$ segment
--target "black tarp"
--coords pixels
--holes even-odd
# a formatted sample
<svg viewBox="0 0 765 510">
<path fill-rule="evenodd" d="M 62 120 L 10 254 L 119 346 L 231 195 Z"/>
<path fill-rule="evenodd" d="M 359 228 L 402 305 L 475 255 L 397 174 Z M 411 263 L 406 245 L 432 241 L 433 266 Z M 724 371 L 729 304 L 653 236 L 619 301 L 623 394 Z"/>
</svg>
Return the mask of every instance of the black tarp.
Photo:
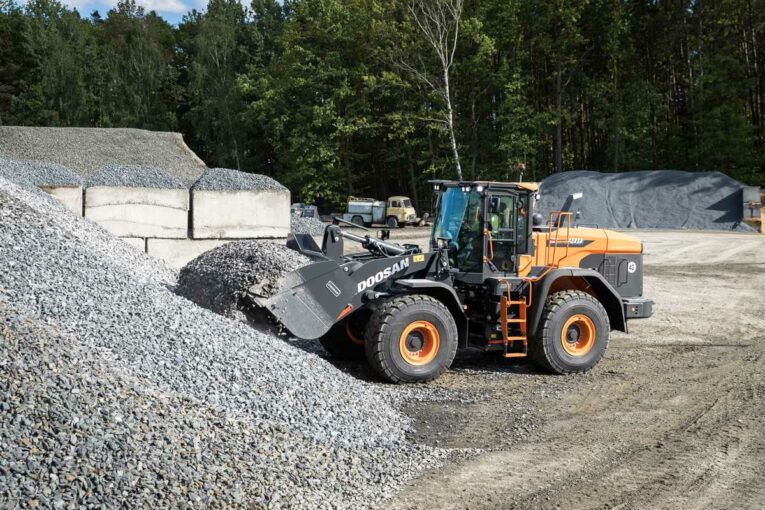
<svg viewBox="0 0 765 510">
<path fill-rule="evenodd" d="M 568 171 L 550 176 L 541 182 L 537 211 L 543 214 L 546 223 L 550 212 L 559 210 L 569 194 L 580 192 L 584 194 L 577 207 L 581 212 L 580 224 L 611 228 L 731 230 L 749 231 L 754 230 L 742 222 L 742 183 L 719 172 L 690 172 L 662 170 L 658 171 L 638 171 L 622 173 L 604 173 L 589 171 Z"/>
</svg>

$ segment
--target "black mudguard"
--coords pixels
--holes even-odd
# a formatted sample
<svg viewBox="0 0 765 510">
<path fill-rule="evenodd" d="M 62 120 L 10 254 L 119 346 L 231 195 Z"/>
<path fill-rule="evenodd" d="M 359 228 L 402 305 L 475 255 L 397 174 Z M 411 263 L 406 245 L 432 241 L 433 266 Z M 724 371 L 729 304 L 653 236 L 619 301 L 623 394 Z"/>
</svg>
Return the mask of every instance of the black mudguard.
<svg viewBox="0 0 765 510">
<path fill-rule="evenodd" d="M 627 332 L 627 326 L 621 297 L 611 284 L 597 271 L 589 269 L 570 268 L 572 269 L 557 269 L 550 272 L 539 282 L 535 284 L 533 291 L 533 300 L 528 320 L 528 333 L 530 337 L 535 335 L 552 284 L 561 277 L 570 277 L 581 278 L 592 288 L 607 312 L 612 329 Z"/>
</svg>

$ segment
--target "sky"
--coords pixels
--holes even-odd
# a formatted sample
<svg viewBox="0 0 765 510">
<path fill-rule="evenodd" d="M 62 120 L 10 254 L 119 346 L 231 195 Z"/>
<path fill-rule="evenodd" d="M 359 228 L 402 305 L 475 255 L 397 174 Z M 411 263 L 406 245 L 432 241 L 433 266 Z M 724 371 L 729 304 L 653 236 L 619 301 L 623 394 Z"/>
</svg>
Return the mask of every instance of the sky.
<svg viewBox="0 0 765 510">
<path fill-rule="evenodd" d="M 172 24 L 177 24 L 187 12 L 195 8 L 202 11 L 208 2 L 205 0 L 136 0 L 137 4 L 144 7 L 146 11 L 154 10 L 165 19 Z M 104 18 L 109 9 L 116 5 L 117 0 L 61 0 L 63 4 L 71 8 L 76 8 L 82 17 L 88 17 L 93 10 L 97 10 Z"/>
</svg>

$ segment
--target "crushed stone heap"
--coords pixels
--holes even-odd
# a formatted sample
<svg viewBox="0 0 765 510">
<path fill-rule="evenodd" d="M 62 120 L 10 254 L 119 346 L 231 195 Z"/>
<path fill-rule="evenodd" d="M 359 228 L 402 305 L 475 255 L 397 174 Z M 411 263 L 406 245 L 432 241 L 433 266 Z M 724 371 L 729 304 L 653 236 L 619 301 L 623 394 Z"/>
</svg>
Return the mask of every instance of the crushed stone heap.
<svg viewBox="0 0 765 510">
<path fill-rule="evenodd" d="M 59 206 L 0 178 L 0 257 L 6 269 L 0 273 L 0 407 L 0 472 L 3 478 L 0 507 L 20 507 L 36 502 L 41 508 L 117 507 L 132 508 L 279 508 L 361 508 L 373 506 L 421 470 L 437 464 L 438 452 L 406 441 L 411 422 L 392 407 L 389 397 L 372 385 L 354 379 L 317 356 L 197 306 L 174 293 L 166 285 L 171 272 L 137 251 L 123 249 L 120 242 L 98 227 L 72 215 Z"/>
<path fill-rule="evenodd" d="M 87 183 L 87 187 L 105 186 L 114 187 L 145 188 L 174 189 L 185 189 L 186 185 L 180 180 L 170 175 L 163 170 L 155 166 L 123 165 L 112 164 L 105 166 L 88 178 Z"/>
<path fill-rule="evenodd" d="M 232 169 L 222 168 L 209 168 L 194 184 L 192 189 L 199 190 L 270 190 L 279 191 L 287 189 L 277 181 L 269 177 L 260 174 L 248 173 Z"/>
<path fill-rule="evenodd" d="M 267 298 L 277 292 L 280 279 L 288 272 L 307 264 L 310 260 L 303 255 L 282 245 L 267 241 L 254 240 L 232 242 L 206 252 L 184 266 L 180 272 L 176 292 L 203 307 L 228 317 L 243 318 L 238 314 L 242 307 L 241 298 L 249 291 Z"/>
<path fill-rule="evenodd" d="M 0 158 L 43 161 L 63 165 L 85 179 L 106 165 L 116 164 L 121 165 L 155 166 L 164 169 L 167 173 L 189 185 L 195 181 L 207 167 L 184 142 L 181 134 L 125 128 L 74 128 L 52 127 L 0 126 Z"/>
</svg>

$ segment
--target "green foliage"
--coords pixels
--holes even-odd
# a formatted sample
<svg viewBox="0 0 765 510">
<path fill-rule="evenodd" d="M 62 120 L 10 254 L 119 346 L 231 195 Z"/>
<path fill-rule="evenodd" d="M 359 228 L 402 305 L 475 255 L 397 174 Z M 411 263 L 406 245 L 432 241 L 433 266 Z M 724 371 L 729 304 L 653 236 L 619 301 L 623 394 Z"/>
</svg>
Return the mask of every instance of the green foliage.
<svg viewBox="0 0 765 510">
<path fill-rule="evenodd" d="M 0 0 L 0 124 L 129 127 L 180 131 L 207 163 L 273 175 L 291 188 L 295 200 L 315 201 L 329 208 L 341 207 L 347 195 L 410 194 L 421 210 L 431 207 L 427 179 L 453 177 L 453 157 L 442 115 L 444 99 L 405 68 L 405 64 L 436 76 L 439 68 L 403 0 L 254 0 L 248 6 L 235 0 L 210 0 L 204 12 L 192 11 L 175 27 L 129 0 L 123 0 L 103 18 L 96 12 L 85 18 L 54 0 L 30 0 L 22 6 L 10 0 Z M 465 0 L 451 82 L 457 140 L 465 178 L 513 179 L 518 162 L 527 164 L 526 178 L 541 179 L 553 171 L 580 168 L 610 171 L 662 168 L 723 171 L 752 184 L 765 185 L 765 0 L 741 0 L 658 2 L 651 0 Z"/>
</svg>

